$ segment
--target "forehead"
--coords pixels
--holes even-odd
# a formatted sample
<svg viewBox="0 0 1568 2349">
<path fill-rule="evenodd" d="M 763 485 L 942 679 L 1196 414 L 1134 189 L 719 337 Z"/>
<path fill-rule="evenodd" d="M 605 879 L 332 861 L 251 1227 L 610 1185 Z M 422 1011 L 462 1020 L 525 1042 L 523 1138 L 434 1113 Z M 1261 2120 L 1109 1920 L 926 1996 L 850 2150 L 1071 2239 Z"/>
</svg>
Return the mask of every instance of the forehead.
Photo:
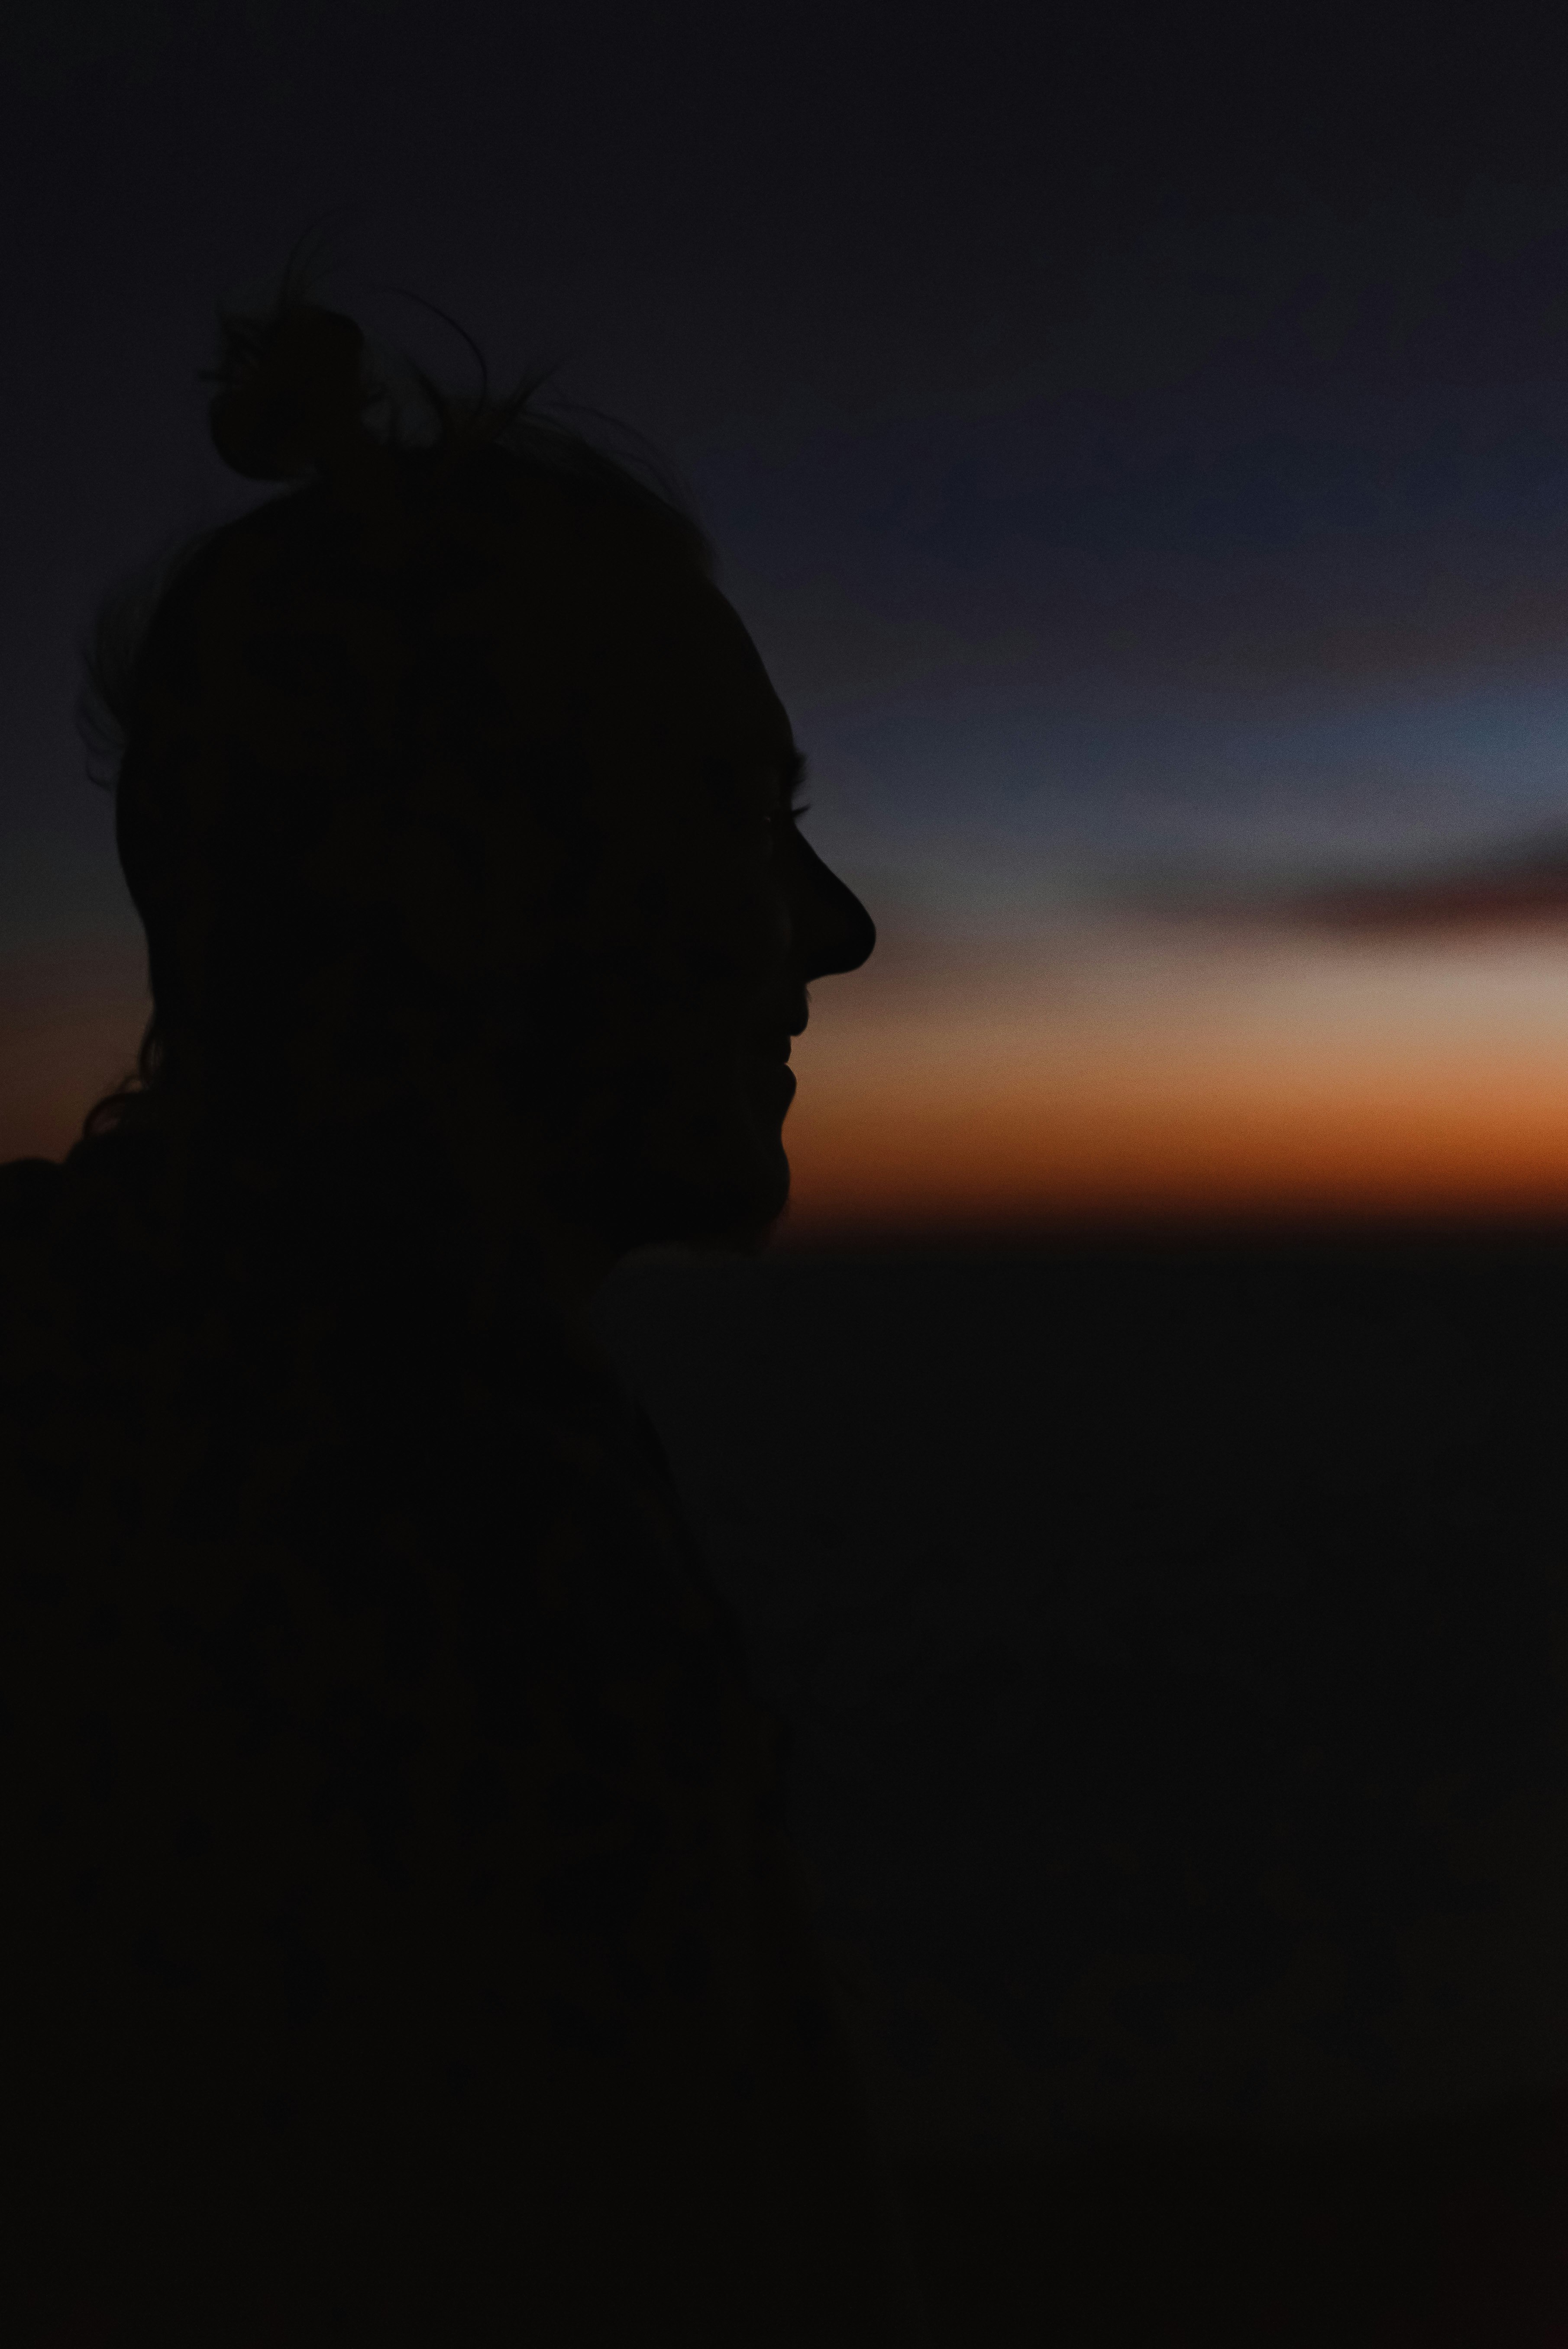
<svg viewBox="0 0 1568 2349">
<path fill-rule="evenodd" d="M 629 709 L 639 709 L 669 743 L 769 767 L 787 766 L 795 755 L 791 723 L 749 635 L 731 605 L 711 583 L 697 577 L 651 597 L 644 610 L 629 610 L 624 643 Z"/>
<path fill-rule="evenodd" d="M 723 738 L 730 747 L 753 747 L 759 759 L 789 759 L 794 747 L 791 722 L 738 611 L 708 580 L 698 579 L 661 600 L 641 660 L 657 672 L 655 694 L 669 714 L 678 714 L 706 738 Z"/>
<path fill-rule="evenodd" d="M 608 773 L 690 769 L 695 761 L 776 780 L 792 770 L 796 758 L 792 726 L 749 634 L 727 599 L 696 567 L 649 553 L 611 530 L 599 535 L 564 530 L 523 541 L 524 560 L 507 566 L 500 633 L 505 647 L 500 666 L 521 724 L 560 723 Z"/>
</svg>

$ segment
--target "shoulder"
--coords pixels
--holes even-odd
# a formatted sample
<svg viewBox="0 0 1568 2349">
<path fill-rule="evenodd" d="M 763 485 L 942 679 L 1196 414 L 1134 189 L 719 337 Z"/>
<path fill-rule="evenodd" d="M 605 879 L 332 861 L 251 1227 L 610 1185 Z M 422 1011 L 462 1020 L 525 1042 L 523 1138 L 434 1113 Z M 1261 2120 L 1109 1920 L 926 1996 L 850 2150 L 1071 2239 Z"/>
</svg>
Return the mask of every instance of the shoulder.
<svg viewBox="0 0 1568 2349">
<path fill-rule="evenodd" d="M 21 1158 L 0 1164 L 0 1392 L 15 1377 L 18 1354 L 25 1360 L 35 1354 L 50 1322 L 54 1293 L 53 1257 L 66 1179 L 62 1165 L 41 1158 Z"/>
<path fill-rule="evenodd" d="M 0 1164 L 0 1260 L 48 1233 L 66 1185 L 65 1168 L 57 1162 L 39 1157 L 22 1157 Z"/>
</svg>

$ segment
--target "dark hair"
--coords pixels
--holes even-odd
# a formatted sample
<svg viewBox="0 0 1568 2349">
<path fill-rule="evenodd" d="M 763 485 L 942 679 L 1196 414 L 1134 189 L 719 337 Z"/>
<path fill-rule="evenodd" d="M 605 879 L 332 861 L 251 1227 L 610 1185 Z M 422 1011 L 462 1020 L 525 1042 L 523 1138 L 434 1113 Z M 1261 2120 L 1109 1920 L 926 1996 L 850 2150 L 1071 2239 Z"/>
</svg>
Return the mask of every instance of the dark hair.
<svg viewBox="0 0 1568 2349">
<path fill-rule="evenodd" d="M 640 445 L 620 456 L 560 416 L 540 414 L 531 403 L 556 367 L 534 368 L 507 394 L 491 396 L 483 354 L 454 320 L 480 363 L 480 390 L 468 398 L 449 392 L 404 358 L 417 397 L 400 400 L 384 357 L 377 364 L 357 323 L 312 299 L 308 270 L 291 258 L 273 300 L 259 314 L 220 313 L 217 364 L 200 378 L 214 385 L 209 412 L 211 440 L 227 464 L 245 479 L 291 483 L 284 497 L 188 540 L 105 596 L 81 647 L 87 677 L 76 709 L 92 782 L 117 794 L 117 836 L 128 882 L 149 931 L 150 985 L 155 1002 L 132 1070 L 87 1112 L 77 1150 L 146 1123 L 168 1071 L 168 1007 L 161 1004 L 154 916 L 140 885 L 121 781 L 134 766 L 148 663 L 179 604 L 219 565 L 227 548 L 260 526 L 308 558 L 340 510 L 421 506 L 450 500 L 505 512 L 521 479 L 548 484 L 571 509 L 610 514 L 676 561 L 712 577 L 715 552 L 685 495 L 638 434 L 583 402 L 562 403 L 571 414 L 609 424 Z"/>
</svg>

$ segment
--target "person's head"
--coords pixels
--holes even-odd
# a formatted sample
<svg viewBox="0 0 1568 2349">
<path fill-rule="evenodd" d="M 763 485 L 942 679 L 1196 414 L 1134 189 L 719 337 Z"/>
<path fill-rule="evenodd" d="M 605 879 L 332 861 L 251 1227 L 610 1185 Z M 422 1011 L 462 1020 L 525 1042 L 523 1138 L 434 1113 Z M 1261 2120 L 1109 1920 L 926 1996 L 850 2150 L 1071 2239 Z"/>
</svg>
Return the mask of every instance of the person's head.
<svg viewBox="0 0 1568 2349">
<path fill-rule="evenodd" d="M 129 641 L 121 605 L 108 606 L 92 662 L 100 732 L 106 709 L 118 736 L 117 839 L 130 890 L 147 927 L 153 1009 L 135 1086 L 98 1103 L 83 1129 L 88 1141 L 128 1121 L 203 1136 L 207 1146 L 294 1163 L 349 1135 L 395 1177 L 397 1154 L 452 1147 L 490 1183 L 525 1177 L 545 1209 L 587 1234 L 606 1259 L 657 1241 L 757 1247 L 787 1203 L 788 1041 L 806 1023 L 808 982 L 862 964 L 875 941 L 867 912 L 800 838 L 789 813 L 799 763 L 789 720 L 741 621 L 714 584 L 711 549 L 686 510 L 593 444 L 526 409 L 534 388 L 464 409 L 424 385 L 438 429 L 420 440 L 370 429 L 359 329 L 286 292 L 268 321 L 226 324 L 212 436 L 236 471 L 301 484 L 194 544 Z"/>
</svg>

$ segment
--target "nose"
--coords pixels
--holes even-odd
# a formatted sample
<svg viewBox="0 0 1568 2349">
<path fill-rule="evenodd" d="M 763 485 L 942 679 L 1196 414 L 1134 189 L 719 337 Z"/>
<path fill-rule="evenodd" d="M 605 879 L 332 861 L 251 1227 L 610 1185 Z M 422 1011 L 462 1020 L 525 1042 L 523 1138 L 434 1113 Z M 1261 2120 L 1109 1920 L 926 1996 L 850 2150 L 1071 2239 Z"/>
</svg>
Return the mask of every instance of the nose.
<svg viewBox="0 0 1568 2349">
<path fill-rule="evenodd" d="M 808 983 L 819 978 L 856 970 L 868 960 L 876 944 L 875 924 L 860 899 L 816 854 L 805 839 L 797 834 L 799 858 L 792 906 L 795 948 L 800 978 Z"/>
</svg>

